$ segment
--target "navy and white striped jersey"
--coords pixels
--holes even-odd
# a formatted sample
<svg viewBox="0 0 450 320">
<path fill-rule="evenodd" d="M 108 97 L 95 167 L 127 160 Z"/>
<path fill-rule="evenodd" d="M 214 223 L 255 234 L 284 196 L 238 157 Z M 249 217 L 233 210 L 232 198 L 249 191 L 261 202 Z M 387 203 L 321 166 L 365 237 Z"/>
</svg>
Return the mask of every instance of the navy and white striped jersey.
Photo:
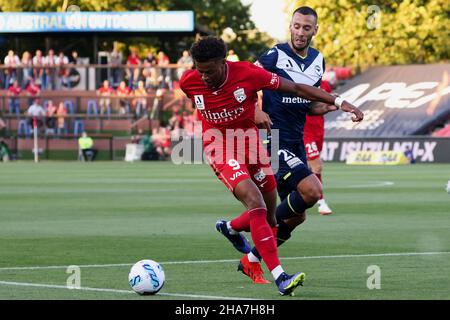
<svg viewBox="0 0 450 320">
<path fill-rule="evenodd" d="M 309 47 L 307 55 L 304 59 L 296 54 L 291 48 L 288 43 L 282 43 L 275 46 L 260 56 L 258 60 L 259 64 L 265 69 L 294 82 L 319 87 L 325 68 L 325 62 L 321 53 L 313 48 Z M 263 90 L 263 111 L 268 113 L 273 123 L 272 128 L 279 130 L 280 136 L 280 142 L 291 143 L 298 143 L 302 141 L 306 114 L 310 109 L 310 101 L 285 92 L 277 91 Z"/>
</svg>

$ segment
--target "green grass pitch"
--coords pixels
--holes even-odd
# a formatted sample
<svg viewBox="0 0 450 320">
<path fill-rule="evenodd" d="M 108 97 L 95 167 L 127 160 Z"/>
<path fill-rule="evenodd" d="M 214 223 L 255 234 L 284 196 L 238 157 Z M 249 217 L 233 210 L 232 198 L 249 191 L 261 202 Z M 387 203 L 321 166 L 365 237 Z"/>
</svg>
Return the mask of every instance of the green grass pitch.
<svg viewBox="0 0 450 320">
<path fill-rule="evenodd" d="M 274 284 L 256 285 L 236 270 L 240 255 L 213 227 L 218 218 L 230 219 L 243 211 L 243 207 L 215 177 L 207 165 L 176 165 L 159 162 L 134 163 L 110 162 L 81 163 L 77 162 L 13 162 L 0 165 L 0 299 L 140 299 L 144 300 L 171 299 L 368 299 L 450 299 L 450 195 L 443 189 L 450 177 L 450 165 L 370 166 L 350 166 L 326 163 L 324 173 L 325 195 L 334 212 L 331 216 L 320 216 L 314 208 L 309 210 L 307 220 L 279 250 L 285 270 L 291 273 L 303 270 L 306 274 L 305 287 L 297 288 L 295 297 L 280 297 Z M 159 295 L 142 297 L 132 292 L 128 284 L 128 272 L 132 263 L 145 258 L 156 260 L 162 264 L 166 273 L 166 283 Z M 81 266 L 81 290 L 69 290 L 66 286 L 70 274 L 66 270 L 69 265 Z M 371 289 L 367 286 L 373 265 L 379 267 L 381 289 Z M 268 279 L 272 280 L 269 272 L 264 268 Z"/>
</svg>

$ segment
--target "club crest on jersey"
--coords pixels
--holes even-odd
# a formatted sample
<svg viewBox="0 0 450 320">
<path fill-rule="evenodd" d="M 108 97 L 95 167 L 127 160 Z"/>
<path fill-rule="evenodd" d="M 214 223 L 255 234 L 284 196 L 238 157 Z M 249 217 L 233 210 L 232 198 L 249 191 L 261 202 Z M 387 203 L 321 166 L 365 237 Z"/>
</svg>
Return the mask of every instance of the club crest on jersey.
<svg viewBox="0 0 450 320">
<path fill-rule="evenodd" d="M 205 108 L 204 100 L 203 95 L 194 95 L 194 99 L 195 105 L 198 110 L 204 110 Z"/>
<path fill-rule="evenodd" d="M 320 76 L 322 75 L 322 71 L 320 67 L 321 66 L 316 65 L 315 68 L 316 73 L 319 77 Z"/>
<path fill-rule="evenodd" d="M 262 169 L 258 171 L 254 176 L 255 180 L 259 181 L 257 182 L 262 182 L 266 176 L 266 175 L 263 171 Z"/>
<path fill-rule="evenodd" d="M 234 95 L 236 99 L 239 103 L 241 103 L 246 99 L 246 95 L 244 89 L 245 88 L 240 88 L 234 91 Z"/>
</svg>

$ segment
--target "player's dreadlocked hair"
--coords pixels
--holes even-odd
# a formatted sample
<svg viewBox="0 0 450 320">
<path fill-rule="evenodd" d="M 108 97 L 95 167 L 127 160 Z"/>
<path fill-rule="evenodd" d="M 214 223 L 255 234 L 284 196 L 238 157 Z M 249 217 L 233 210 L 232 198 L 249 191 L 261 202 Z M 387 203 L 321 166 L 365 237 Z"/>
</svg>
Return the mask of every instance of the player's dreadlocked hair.
<svg viewBox="0 0 450 320">
<path fill-rule="evenodd" d="M 318 20 L 318 16 L 315 10 L 307 6 L 303 6 L 301 7 L 300 7 L 295 10 L 294 9 L 293 16 L 295 13 L 299 13 L 303 15 L 313 15 L 315 17 L 316 21 Z"/>
<path fill-rule="evenodd" d="M 190 52 L 193 59 L 198 62 L 205 62 L 218 59 L 223 59 L 226 57 L 227 49 L 225 44 L 223 40 L 210 36 L 202 38 L 194 43 L 193 44 L 190 49 Z"/>
</svg>

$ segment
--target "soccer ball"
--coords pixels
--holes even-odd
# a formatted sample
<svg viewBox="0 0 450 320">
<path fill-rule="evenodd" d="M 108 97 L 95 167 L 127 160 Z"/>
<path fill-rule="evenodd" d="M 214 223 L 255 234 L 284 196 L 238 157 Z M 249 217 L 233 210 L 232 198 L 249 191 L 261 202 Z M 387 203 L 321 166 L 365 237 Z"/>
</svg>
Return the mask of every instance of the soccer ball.
<svg viewBox="0 0 450 320">
<path fill-rule="evenodd" d="M 163 286 L 165 282 L 165 274 L 162 266 L 158 263 L 152 260 L 147 259 L 139 261 L 133 265 L 129 273 L 128 277 L 131 288 L 137 293 L 141 295 L 151 295 L 155 294 L 160 291 Z"/>
<path fill-rule="evenodd" d="M 450 195 L 450 179 L 447 183 L 446 188 L 447 193 L 449 193 Z"/>
</svg>

